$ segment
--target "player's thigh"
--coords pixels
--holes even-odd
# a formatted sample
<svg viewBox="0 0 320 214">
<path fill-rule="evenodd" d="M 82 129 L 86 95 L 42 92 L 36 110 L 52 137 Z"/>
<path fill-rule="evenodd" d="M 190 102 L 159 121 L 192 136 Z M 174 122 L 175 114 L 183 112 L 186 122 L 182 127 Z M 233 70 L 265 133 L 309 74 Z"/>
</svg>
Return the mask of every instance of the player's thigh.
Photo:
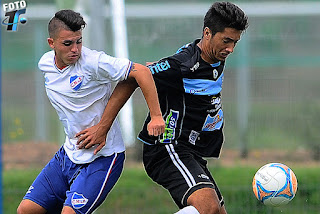
<svg viewBox="0 0 320 214">
<path fill-rule="evenodd" d="M 54 157 L 50 161 L 39 174 L 29 188 L 25 195 L 23 199 L 27 199 L 37 204 L 42 207 L 50 213 L 54 213 L 61 212 L 63 204 L 65 200 L 65 193 L 69 188 L 67 183 L 64 178 L 63 173 L 61 169 L 61 162 L 60 157 L 63 156 L 59 150 Z"/>
<path fill-rule="evenodd" d="M 45 208 L 44 208 L 38 204 L 28 199 L 23 199 L 19 205 L 17 209 L 17 214 L 45 214 L 47 212 Z"/>
<path fill-rule="evenodd" d="M 124 153 L 119 153 L 111 156 L 105 157 L 100 157 L 85 166 L 81 170 L 79 174 L 75 179 L 67 192 L 67 198 L 65 202 L 64 206 L 68 206 L 73 208 L 76 213 L 92 213 L 97 207 L 101 205 L 119 178 L 123 169 L 124 159 Z"/>
<path fill-rule="evenodd" d="M 183 150 L 171 144 L 166 145 L 152 146 L 144 146 L 144 163 L 146 171 L 151 178 L 156 182 L 161 185 L 169 191 L 176 204 L 181 208 L 187 205 L 187 200 L 190 195 L 197 190 L 203 188 L 215 188 L 215 186 L 210 179 L 211 176 L 207 176 L 202 163 L 195 159 L 193 153 L 192 155 L 189 151 Z"/>
</svg>

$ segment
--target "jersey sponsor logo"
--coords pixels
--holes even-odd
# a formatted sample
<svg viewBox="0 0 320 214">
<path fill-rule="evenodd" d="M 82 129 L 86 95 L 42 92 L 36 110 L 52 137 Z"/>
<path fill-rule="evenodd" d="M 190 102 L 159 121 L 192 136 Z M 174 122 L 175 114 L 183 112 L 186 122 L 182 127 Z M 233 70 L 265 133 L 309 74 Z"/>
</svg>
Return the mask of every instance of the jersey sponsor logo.
<svg viewBox="0 0 320 214">
<path fill-rule="evenodd" d="M 222 107 L 221 100 L 221 99 L 222 98 L 213 96 L 211 100 L 211 104 L 215 107 L 214 108 L 207 111 L 208 113 L 212 113 L 215 112 Z"/>
<path fill-rule="evenodd" d="M 190 94 L 202 93 L 206 92 L 207 89 L 203 88 L 204 89 L 190 89 Z"/>
<path fill-rule="evenodd" d="M 211 100 L 211 104 L 214 105 L 218 105 L 216 104 L 220 105 L 219 104 L 221 105 L 221 99 L 222 98 L 213 96 Z"/>
<path fill-rule="evenodd" d="M 217 114 L 213 117 L 212 117 L 208 114 L 206 118 L 205 122 L 202 128 L 202 131 L 212 131 L 221 129 L 223 122 L 223 113 L 222 109 L 220 109 Z"/>
<path fill-rule="evenodd" d="M 192 72 L 196 71 L 199 67 L 200 65 L 198 61 L 194 66 L 190 68 L 191 72 Z"/>
<path fill-rule="evenodd" d="M 164 60 L 166 61 L 159 62 L 155 64 L 151 65 L 148 66 L 148 67 L 150 70 L 152 74 L 161 72 L 170 69 L 168 68 L 172 68 L 171 67 L 168 61 L 169 60 Z"/>
<path fill-rule="evenodd" d="M 79 194 L 76 192 L 74 192 L 73 197 L 72 195 L 71 201 L 73 208 L 78 209 L 82 208 L 83 207 L 87 204 L 88 200 L 88 199 L 83 196 L 83 194 Z"/>
<path fill-rule="evenodd" d="M 83 76 L 79 76 L 75 75 L 76 76 L 71 76 L 70 79 L 70 85 L 73 90 L 78 91 L 80 88 L 82 84 L 83 80 Z"/>
<path fill-rule="evenodd" d="M 193 130 L 191 130 L 191 132 L 189 136 L 189 143 L 193 144 L 194 146 L 195 144 L 197 139 L 200 134 L 200 133 L 197 132 Z"/>
<path fill-rule="evenodd" d="M 179 115 L 179 112 L 174 110 L 170 109 L 170 112 L 166 119 L 166 125 L 165 132 L 163 134 L 163 138 L 159 141 L 162 143 L 171 143 L 171 140 L 174 139 L 175 135 L 175 130 L 176 128 Z"/>
</svg>

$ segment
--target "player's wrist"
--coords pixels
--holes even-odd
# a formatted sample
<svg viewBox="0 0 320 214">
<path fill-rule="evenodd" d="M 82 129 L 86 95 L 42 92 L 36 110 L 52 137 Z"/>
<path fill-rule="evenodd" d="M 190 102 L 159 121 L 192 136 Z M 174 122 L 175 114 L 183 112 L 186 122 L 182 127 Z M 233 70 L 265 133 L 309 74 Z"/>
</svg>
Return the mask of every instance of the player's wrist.
<svg viewBox="0 0 320 214">
<path fill-rule="evenodd" d="M 109 130 L 111 126 L 113 121 L 100 121 L 97 125 L 98 129 L 99 129 L 104 132 L 110 131 Z"/>
<path fill-rule="evenodd" d="M 150 113 L 151 120 L 152 119 L 160 119 L 161 118 L 162 120 L 162 114 L 160 113 L 156 113 L 152 114 Z"/>
</svg>

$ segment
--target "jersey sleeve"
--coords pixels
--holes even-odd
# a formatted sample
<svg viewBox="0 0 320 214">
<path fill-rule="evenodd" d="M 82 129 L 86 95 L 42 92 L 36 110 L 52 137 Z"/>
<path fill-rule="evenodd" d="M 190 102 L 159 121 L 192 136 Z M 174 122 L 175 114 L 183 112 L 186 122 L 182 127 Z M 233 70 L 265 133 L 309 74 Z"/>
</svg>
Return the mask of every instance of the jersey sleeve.
<svg viewBox="0 0 320 214">
<path fill-rule="evenodd" d="M 128 77 L 130 71 L 132 66 L 132 62 L 129 60 L 125 58 L 118 58 L 110 56 L 106 54 L 101 54 L 99 58 L 98 64 L 97 75 L 97 79 L 100 81 L 112 82 L 124 80 Z"/>
<path fill-rule="evenodd" d="M 181 88 L 181 73 L 180 69 L 179 62 L 169 57 L 170 58 L 164 58 L 157 62 L 147 66 L 150 70 L 153 76 L 158 89 L 165 89 L 168 91 L 172 90 L 172 89 L 176 90 L 180 88 Z"/>
<path fill-rule="evenodd" d="M 50 51 L 46 53 L 40 58 L 40 59 L 38 63 L 38 68 L 43 72 L 50 71 L 54 70 L 54 55 L 55 57 L 54 51 Z"/>
</svg>

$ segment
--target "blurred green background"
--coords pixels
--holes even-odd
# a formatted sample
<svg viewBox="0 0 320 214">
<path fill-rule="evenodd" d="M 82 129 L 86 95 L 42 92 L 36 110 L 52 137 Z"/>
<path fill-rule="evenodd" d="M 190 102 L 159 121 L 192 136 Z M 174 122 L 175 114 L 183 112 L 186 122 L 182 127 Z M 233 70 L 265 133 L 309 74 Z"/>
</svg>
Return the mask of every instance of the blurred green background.
<svg viewBox="0 0 320 214">
<path fill-rule="evenodd" d="M 319 130 L 320 92 L 320 54 L 319 49 L 320 33 L 318 1 L 268 1 L 264 2 L 253 0 L 249 1 L 233 1 L 248 13 L 250 25 L 233 53 L 227 60 L 222 98 L 225 112 L 225 143 L 220 160 L 209 162 L 213 168 L 214 177 L 225 176 L 221 178 L 224 193 L 231 196 L 227 202 L 230 207 L 229 213 L 239 213 L 236 207 L 243 206 L 244 213 L 280 213 L 279 210 L 261 208 L 251 194 L 250 179 L 261 164 L 272 161 L 281 161 L 289 164 L 294 169 L 304 166 L 296 177 L 310 178 L 308 173 L 318 173 L 310 179 L 304 182 L 298 191 L 304 192 L 305 197 L 294 201 L 297 207 L 304 207 L 299 213 L 315 213 L 320 210 L 319 183 L 320 135 Z M 97 11 L 104 11 L 98 27 L 91 21 L 84 31 L 84 45 L 114 55 L 114 43 L 109 1 L 80 1 L 28 0 L 25 17 L 29 21 L 24 25 L 18 24 L 18 32 L 7 32 L 5 26 L 1 26 L 2 72 L 1 90 L 2 96 L 2 119 L 3 183 L 4 208 L 11 210 L 4 213 L 13 213 L 8 204 L 16 206 L 18 202 L 8 203 L 12 195 L 17 196 L 19 201 L 38 172 L 51 157 L 53 153 L 63 142 L 63 131 L 54 109 L 50 105 L 44 91 L 42 74 L 37 68 L 37 63 L 42 54 L 50 49 L 46 42 L 48 21 L 54 14 L 58 7 L 78 7 L 85 16 L 92 18 Z M 126 0 L 127 16 L 127 32 L 129 57 L 132 61 L 144 64 L 172 54 L 181 46 L 201 37 L 204 12 L 197 15 L 188 15 L 191 11 L 180 11 L 187 5 L 194 6 L 196 11 L 198 4 L 206 11 L 213 1 Z M 132 198 L 137 198 L 137 194 L 145 194 L 141 189 L 151 190 L 152 194 L 148 198 L 163 190 L 148 180 L 141 167 L 141 143 L 137 141 L 128 143 L 128 156 L 126 169 L 114 191 L 110 196 L 115 195 L 112 204 L 120 203 L 115 209 L 120 213 L 136 213 L 146 205 L 141 201 L 130 205 L 130 199 L 123 204 L 116 200 L 129 194 Z M 139 132 L 147 113 L 147 108 L 139 89 L 133 96 L 134 125 L 135 133 Z M 164 200 L 160 204 L 168 204 L 169 208 L 156 213 L 173 213 L 176 208 L 167 193 L 163 192 L 158 200 Z M 152 16 L 142 16 L 145 11 L 137 15 L 135 9 L 145 7 L 159 10 Z M 254 8 L 264 3 L 271 8 L 260 14 L 256 14 Z M 288 5 L 286 13 L 271 15 L 284 5 Z M 231 197 L 236 192 L 250 197 L 253 201 L 243 201 L 243 196 Z M 96 34 L 103 35 L 103 43 L 99 44 L 94 40 Z M 171 10 L 187 15 L 165 15 L 161 14 Z M 124 184 L 131 176 L 138 176 L 135 183 Z M 236 174 L 243 183 L 225 178 L 229 177 L 233 178 Z M 101 8 L 93 7 L 97 2 L 102 3 Z M 148 186 L 139 186 L 140 181 Z M 111 207 L 110 202 L 106 202 L 106 207 Z M 288 210 L 281 213 L 294 213 Z M 27 149 L 32 150 L 31 154 L 27 153 Z M 28 177 L 24 183 L 20 181 Z M 150 213 L 146 207 L 145 213 Z M 23 175 L 30 172 L 30 176 Z"/>
</svg>

